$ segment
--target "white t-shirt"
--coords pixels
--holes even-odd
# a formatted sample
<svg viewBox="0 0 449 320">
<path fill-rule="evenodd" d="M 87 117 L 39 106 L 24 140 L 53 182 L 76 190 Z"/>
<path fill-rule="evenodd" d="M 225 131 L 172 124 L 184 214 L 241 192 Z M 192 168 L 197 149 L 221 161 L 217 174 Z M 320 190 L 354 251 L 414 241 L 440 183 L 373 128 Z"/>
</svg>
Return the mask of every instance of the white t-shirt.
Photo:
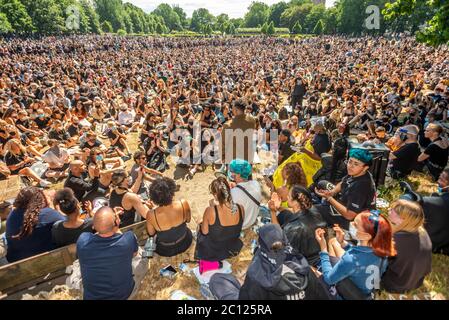
<svg viewBox="0 0 449 320">
<path fill-rule="evenodd" d="M 255 223 L 259 213 L 259 208 L 253 200 L 243 191 L 236 187 L 231 190 L 231 195 L 234 202 L 242 206 L 243 206 L 245 215 L 242 229 L 247 229 L 251 227 Z M 246 189 L 257 201 L 262 202 L 262 194 L 261 187 L 258 181 L 251 181 L 245 182 L 237 184 Z"/>
</svg>

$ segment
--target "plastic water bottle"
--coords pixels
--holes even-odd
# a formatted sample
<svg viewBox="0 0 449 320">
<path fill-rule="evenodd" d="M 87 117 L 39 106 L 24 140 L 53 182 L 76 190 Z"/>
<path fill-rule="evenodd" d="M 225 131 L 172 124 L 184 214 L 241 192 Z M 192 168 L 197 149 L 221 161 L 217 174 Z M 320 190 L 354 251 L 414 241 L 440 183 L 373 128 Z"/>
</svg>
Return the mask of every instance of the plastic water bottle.
<svg viewBox="0 0 449 320">
<path fill-rule="evenodd" d="M 155 242 L 153 237 L 149 237 L 151 238 L 147 239 L 146 243 L 144 247 L 143 257 L 146 258 L 153 258 L 153 254 L 155 250 L 156 246 L 155 247 Z"/>
<path fill-rule="evenodd" d="M 257 240 L 255 240 L 255 239 L 251 241 L 251 252 L 254 256 L 255 252 L 255 251 L 258 245 Z"/>
</svg>

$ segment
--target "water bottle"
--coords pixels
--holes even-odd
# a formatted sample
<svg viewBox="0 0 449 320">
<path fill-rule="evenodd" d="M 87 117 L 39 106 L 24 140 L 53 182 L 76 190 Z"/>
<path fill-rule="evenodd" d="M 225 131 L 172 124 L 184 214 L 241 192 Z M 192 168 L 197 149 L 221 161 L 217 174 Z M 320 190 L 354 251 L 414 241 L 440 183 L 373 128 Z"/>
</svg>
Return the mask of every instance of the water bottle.
<svg viewBox="0 0 449 320">
<path fill-rule="evenodd" d="M 251 253 L 254 255 L 258 245 L 257 240 L 255 240 L 255 239 L 251 241 Z"/>
<path fill-rule="evenodd" d="M 146 258 L 153 258 L 153 254 L 155 250 L 156 246 L 155 247 L 155 242 L 153 237 L 150 237 L 146 242 L 145 246 L 144 247 L 143 257 Z"/>
</svg>

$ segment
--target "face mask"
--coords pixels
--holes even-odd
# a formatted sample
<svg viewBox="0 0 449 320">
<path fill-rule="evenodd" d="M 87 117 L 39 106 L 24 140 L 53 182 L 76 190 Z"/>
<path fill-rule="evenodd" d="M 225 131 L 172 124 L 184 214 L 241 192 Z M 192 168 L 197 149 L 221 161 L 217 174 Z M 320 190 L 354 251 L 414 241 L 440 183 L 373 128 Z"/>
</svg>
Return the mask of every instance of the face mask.
<svg viewBox="0 0 449 320">
<path fill-rule="evenodd" d="M 349 228 L 349 233 L 353 239 L 357 239 L 357 235 L 358 231 L 357 230 L 354 226 L 353 223 L 350 223 Z"/>
<path fill-rule="evenodd" d="M 445 192 L 445 190 L 449 188 L 449 187 L 441 188 L 443 187 L 438 186 L 438 193 L 441 194 Z"/>
<path fill-rule="evenodd" d="M 103 156 L 101 155 L 97 155 L 96 158 L 97 161 L 102 161 L 103 160 Z"/>
</svg>

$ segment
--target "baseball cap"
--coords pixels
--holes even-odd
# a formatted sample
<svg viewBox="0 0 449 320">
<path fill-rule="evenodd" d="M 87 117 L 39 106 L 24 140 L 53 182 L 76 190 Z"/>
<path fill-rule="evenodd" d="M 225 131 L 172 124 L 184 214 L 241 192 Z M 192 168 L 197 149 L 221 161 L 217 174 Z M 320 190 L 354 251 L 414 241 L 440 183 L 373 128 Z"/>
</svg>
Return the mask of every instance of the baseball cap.
<svg viewBox="0 0 449 320">
<path fill-rule="evenodd" d="M 245 160 L 240 159 L 236 159 L 232 161 L 231 162 L 229 166 L 229 178 L 231 173 L 239 174 L 243 179 L 248 180 L 252 172 L 252 168 L 249 162 Z"/>
</svg>

